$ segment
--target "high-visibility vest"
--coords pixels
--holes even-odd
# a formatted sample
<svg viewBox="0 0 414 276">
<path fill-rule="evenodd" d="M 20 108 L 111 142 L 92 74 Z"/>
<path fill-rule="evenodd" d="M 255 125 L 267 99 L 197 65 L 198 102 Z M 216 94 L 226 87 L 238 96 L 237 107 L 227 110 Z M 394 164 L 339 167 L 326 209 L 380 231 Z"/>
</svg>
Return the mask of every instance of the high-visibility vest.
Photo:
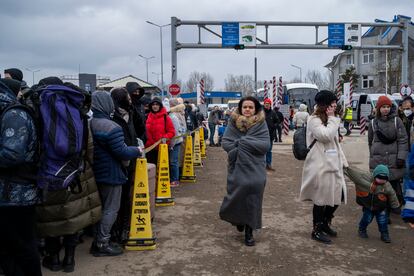
<svg viewBox="0 0 414 276">
<path fill-rule="evenodd" d="M 352 107 L 347 107 L 345 111 L 345 121 L 352 121 L 353 118 L 352 114 L 353 112 Z"/>
</svg>

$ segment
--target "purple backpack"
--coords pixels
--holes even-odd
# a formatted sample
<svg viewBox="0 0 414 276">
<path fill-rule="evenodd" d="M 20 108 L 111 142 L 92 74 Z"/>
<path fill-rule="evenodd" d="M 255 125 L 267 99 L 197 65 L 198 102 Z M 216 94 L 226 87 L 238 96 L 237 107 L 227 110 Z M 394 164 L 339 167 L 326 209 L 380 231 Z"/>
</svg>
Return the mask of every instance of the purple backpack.
<svg viewBox="0 0 414 276">
<path fill-rule="evenodd" d="M 80 92 L 62 85 L 50 85 L 42 89 L 40 96 L 40 127 L 41 131 L 40 138 L 40 158 L 38 176 L 38 185 L 41 189 L 50 191 L 66 189 L 72 189 L 77 184 L 80 188 L 79 177 L 84 168 L 83 151 L 87 137 L 87 120 L 81 113 L 81 108 L 84 102 L 84 95 Z"/>
</svg>

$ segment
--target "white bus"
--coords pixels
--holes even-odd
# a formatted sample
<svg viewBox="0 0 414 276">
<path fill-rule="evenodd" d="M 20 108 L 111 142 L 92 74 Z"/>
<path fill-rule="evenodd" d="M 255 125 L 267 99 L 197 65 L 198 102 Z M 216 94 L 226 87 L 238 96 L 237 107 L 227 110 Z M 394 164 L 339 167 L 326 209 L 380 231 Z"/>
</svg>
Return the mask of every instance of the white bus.
<svg viewBox="0 0 414 276">
<path fill-rule="evenodd" d="M 314 100 L 315 96 L 319 91 L 318 87 L 314 84 L 306 83 L 292 83 L 283 85 L 284 91 L 284 96 L 283 103 L 291 105 L 295 108 L 293 109 L 298 109 L 299 105 L 303 103 L 307 105 L 310 113 L 312 112 L 315 104 Z"/>
</svg>

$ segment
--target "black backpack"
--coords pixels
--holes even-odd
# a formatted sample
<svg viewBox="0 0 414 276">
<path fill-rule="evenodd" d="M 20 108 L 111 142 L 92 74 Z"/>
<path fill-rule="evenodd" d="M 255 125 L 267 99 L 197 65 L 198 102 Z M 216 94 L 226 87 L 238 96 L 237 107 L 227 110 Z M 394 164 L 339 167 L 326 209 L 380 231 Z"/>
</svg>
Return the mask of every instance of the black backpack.
<svg viewBox="0 0 414 276">
<path fill-rule="evenodd" d="M 312 147 L 313 147 L 317 140 L 315 138 L 314 140 L 309 147 L 307 147 L 306 142 L 306 125 L 305 127 L 299 128 L 295 131 L 293 138 L 293 143 L 292 147 L 293 153 L 296 159 L 301 160 L 305 160 L 308 153 Z"/>
</svg>

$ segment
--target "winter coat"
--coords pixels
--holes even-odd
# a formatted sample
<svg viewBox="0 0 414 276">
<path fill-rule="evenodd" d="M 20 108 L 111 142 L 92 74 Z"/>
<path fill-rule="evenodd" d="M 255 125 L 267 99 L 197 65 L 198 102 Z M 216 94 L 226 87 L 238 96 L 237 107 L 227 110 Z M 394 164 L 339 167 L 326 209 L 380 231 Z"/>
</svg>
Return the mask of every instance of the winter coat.
<svg viewBox="0 0 414 276">
<path fill-rule="evenodd" d="M 154 144 L 162 138 L 172 139 L 175 135 L 175 129 L 170 117 L 167 114 L 166 110 L 163 106 L 160 111 L 156 113 L 150 112 L 147 119 L 146 123 L 147 139 L 145 146 L 148 147 Z M 168 139 L 167 144 L 171 143 Z"/>
<path fill-rule="evenodd" d="M 208 123 L 211 124 L 218 125 L 220 122 L 220 110 L 214 110 L 210 112 L 208 119 Z"/>
<path fill-rule="evenodd" d="M 106 92 L 95 92 L 92 96 L 92 104 L 93 118 L 91 121 L 91 127 L 94 143 L 94 158 L 93 169 L 97 185 L 98 184 L 121 185 L 127 182 L 127 170 L 121 162 L 138 158 L 141 154 L 138 148 L 134 146 L 128 146 L 125 144 L 125 140 L 122 128 L 110 119 L 111 114 L 114 108 L 111 96 Z M 108 95 L 103 95 L 105 93 Z"/>
<path fill-rule="evenodd" d="M 409 222 L 414 223 L 414 145 L 413 145 L 407 159 L 407 172 L 404 178 L 404 193 L 405 205 L 401 215 L 404 220 L 405 221 Z"/>
<path fill-rule="evenodd" d="M 340 124 L 340 118 L 329 116 L 326 127 L 318 116 L 313 115 L 308 118 L 307 124 L 306 139 L 307 145 L 310 145 L 316 138 L 316 142 L 307 155 L 303 166 L 302 181 L 300 196 L 300 200 L 311 200 L 315 205 L 322 206 L 327 205 L 332 206 L 341 204 L 342 198 L 346 204 L 347 193 L 343 172 L 343 166 L 347 167 L 348 164 L 339 142 L 338 131 Z"/>
<path fill-rule="evenodd" d="M 284 118 L 283 114 L 279 111 L 274 110 L 279 119 L 279 124 L 283 124 Z"/>
<path fill-rule="evenodd" d="M 412 140 L 413 141 L 414 141 L 414 137 L 411 136 L 414 136 L 414 131 L 412 131 L 414 115 L 414 113 L 413 113 L 407 117 L 403 112 L 400 116 L 400 120 L 401 119 L 403 123 L 407 134 L 408 144 L 408 149 L 410 152 Z"/>
<path fill-rule="evenodd" d="M 390 116 L 372 119 L 369 124 L 368 131 L 368 140 L 370 156 L 369 166 L 372 171 L 377 165 L 382 164 L 388 166 L 390 173 L 390 181 L 401 179 L 404 173 L 404 168 L 397 168 L 397 159 L 405 160 L 408 153 L 408 147 L 407 134 L 401 119 L 392 114 Z M 384 143 L 379 139 L 377 131 L 381 131 L 386 137 L 394 138 L 394 142 L 387 144 Z"/>
<path fill-rule="evenodd" d="M 295 127 L 301 127 L 305 125 L 306 125 L 309 115 L 309 113 L 305 111 L 299 111 L 294 115 L 293 119 L 293 123 Z"/>
<path fill-rule="evenodd" d="M 189 131 L 191 131 L 195 130 L 199 126 L 197 118 L 195 113 L 190 105 L 189 105 L 185 107 L 185 114 L 186 126 Z"/>
<path fill-rule="evenodd" d="M 227 195 L 225 196 L 220 209 L 220 218 L 235 225 L 248 225 L 253 229 L 259 229 L 262 225 L 262 206 L 263 194 L 266 182 L 265 155 L 270 146 L 269 132 L 265 120 L 263 111 L 260 111 L 257 115 L 247 118 L 235 111 L 232 115 L 222 139 L 222 145 L 228 156 Z"/>
<path fill-rule="evenodd" d="M 394 190 L 389 182 L 381 185 L 377 185 L 374 183 L 374 179 L 371 173 L 363 171 L 353 167 L 349 167 L 344 169 L 344 173 L 355 183 L 356 193 L 356 200 L 359 205 L 369 209 L 373 211 L 383 211 L 388 205 L 392 208 L 398 208 L 400 204 L 399 203 L 396 194 Z"/>
<path fill-rule="evenodd" d="M 275 140 L 274 139 L 274 132 L 276 128 L 276 126 L 279 122 L 279 119 L 275 112 L 271 109 L 268 109 L 264 108 L 265 118 L 266 122 L 269 132 L 271 141 Z"/>
<path fill-rule="evenodd" d="M 175 136 L 179 136 L 183 135 L 187 132 L 187 128 L 185 116 L 184 114 L 185 106 L 184 104 L 180 104 L 178 105 L 170 108 L 170 112 L 169 115 L 173 123 L 175 131 Z M 174 145 L 181 144 L 183 141 L 183 137 L 179 137 L 181 138 L 176 138 L 172 140 L 170 146 L 173 147 Z"/>
<path fill-rule="evenodd" d="M 93 161 L 93 145 L 92 138 L 90 135 L 88 146 L 88 157 L 86 161 L 86 166 L 85 170 L 80 177 L 82 192 L 78 194 L 74 194 L 67 190 L 53 191 L 47 192 L 45 200 L 41 205 L 37 207 L 37 229 L 40 237 L 56 237 L 64 235 L 74 234 L 82 229 L 99 221 L 101 217 L 101 202 L 91 165 Z"/>
<path fill-rule="evenodd" d="M 0 81 L 0 157 L 0 207 L 11 206 L 27 206 L 37 204 L 40 200 L 40 191 L 36 184 L 36 169 L 35 158 L 38 140 L 33 118 L 28 111 L 19 105 L 15 95 L 7 86 Z M 10 106 L 15 104 L 15 108 Z"/>
</svg>

